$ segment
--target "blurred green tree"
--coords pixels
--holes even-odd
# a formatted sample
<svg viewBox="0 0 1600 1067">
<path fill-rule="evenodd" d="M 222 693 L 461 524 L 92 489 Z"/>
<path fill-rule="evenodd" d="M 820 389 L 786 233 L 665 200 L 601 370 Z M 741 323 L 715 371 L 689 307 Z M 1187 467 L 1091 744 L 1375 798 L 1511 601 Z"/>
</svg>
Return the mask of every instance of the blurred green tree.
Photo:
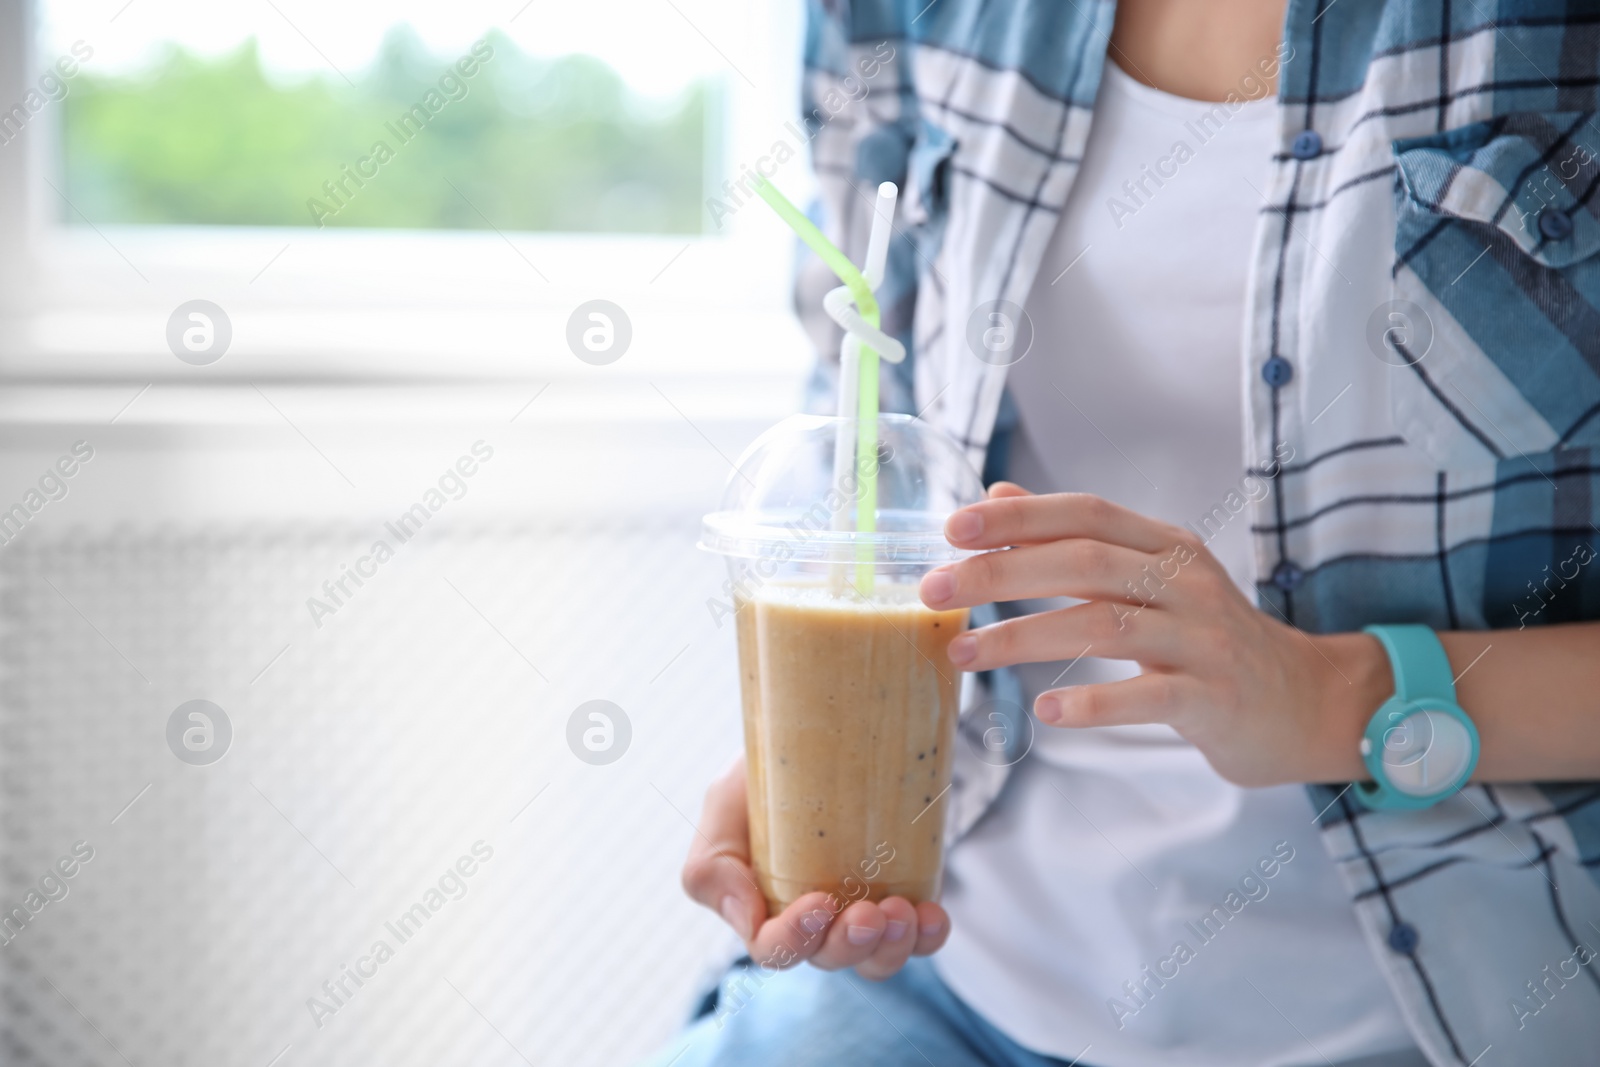
<svg viewBox="0 0 1600 1067">
<path fill-rule="evenodd" d="M 494 54 L 470 78 L 453 71 L 457 56 L 432 56 L 408 26 L 391 29 L 374 63 L 349 84 L 321 76 L 286 86 L 263 70 L 253 39 L 228 55 L 206 60 L 175 48 L 139 75 L 109 77 L 80 73 L 64 103 L 62 150 L 67 196 L 95 222 L 301 226 L 318 224 L 311 200 L 321 201 L 329 227 L 463 228 L 542 231 L 700 233 L 713 86 L 702 80 L 664 102 L 635 95 L 616 71 L 592 56 L 536 59 L 496 32 L 485 39 Z M 356 185 L 345 176 L 382 141 L 394 155 Z M 407 142 L 397 135 L 398 120 L 421 101 L 436 112 Z M 336 200 L 323 183 L 335 183 Z M 440 80 L 454 73 L 459 85 Z"/>
</svg>

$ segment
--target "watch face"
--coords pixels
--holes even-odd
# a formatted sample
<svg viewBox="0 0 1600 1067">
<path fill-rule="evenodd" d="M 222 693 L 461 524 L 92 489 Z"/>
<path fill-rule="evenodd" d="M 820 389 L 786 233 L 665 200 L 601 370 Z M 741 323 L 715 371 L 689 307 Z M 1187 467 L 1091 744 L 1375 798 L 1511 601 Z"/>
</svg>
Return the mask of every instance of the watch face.
<svg viewBox="0 0 1600 1067">
<path fill-rule="evenodd" d="M 1390 789 L 1415 797 L 1431 796 L 1453 786 L 1467 768 L 1472 757 L 1472 743 L 1465 727 L 1455 718 L 1445 713 L 1411 704 L 1389 712 L 1390 723 L 1382 734 L 1381 761 Z"/>
</svg>

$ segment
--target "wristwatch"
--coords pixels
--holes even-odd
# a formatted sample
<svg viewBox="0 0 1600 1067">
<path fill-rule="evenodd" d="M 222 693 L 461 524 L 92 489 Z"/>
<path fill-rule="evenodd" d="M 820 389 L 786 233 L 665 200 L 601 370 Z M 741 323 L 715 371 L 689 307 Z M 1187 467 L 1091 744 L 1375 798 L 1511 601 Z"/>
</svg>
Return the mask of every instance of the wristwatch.
<svg viewBox="0 0 1600 1067">
<path fill-rule="evenodd" d="M 1372 781 L 1355 783 L 1352 791 L 1365 806 L 1378 810 L 1421 810 L 1455 793 L 1469 780 L 1479 757 L 1479 736 L 1470 716 L 1457 704 L 1452 668 L 1439 640 L 1430 628 L 1419 625 L 1367 626 L 1363 629 L 1379 639 L 1390 659 L 1396 691 L 1372 716 L 1359 747 Z"/>
</svg>

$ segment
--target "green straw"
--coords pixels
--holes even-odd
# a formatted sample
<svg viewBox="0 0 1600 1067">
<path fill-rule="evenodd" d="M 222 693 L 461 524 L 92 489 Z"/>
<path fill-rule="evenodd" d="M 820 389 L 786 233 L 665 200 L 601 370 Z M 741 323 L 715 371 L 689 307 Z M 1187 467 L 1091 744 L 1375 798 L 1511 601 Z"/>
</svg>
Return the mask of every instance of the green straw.
<svg viewBox="0 0 1600 1067">
<path fill-rule="evenodd" d="M 877 487 L 877 423 L 879 400 L 879 363 L 877 350 L 862 341 L 859 359 L 857 473 L 859 487 L 856 515 L 856 529 L 863 534 L 876 531 Z M 880 310 L 870 286 L 858 268 L 793 204 L 763 177 L 756 176 L 754 189 L 840 279 L 848 287 L 862 320 L 874 328 L 880 327 Z M 872 552 L 869 545 L 858 541 L 856 589 L 864 596 L 872 596 L 874 575 Z"/>
</svg>

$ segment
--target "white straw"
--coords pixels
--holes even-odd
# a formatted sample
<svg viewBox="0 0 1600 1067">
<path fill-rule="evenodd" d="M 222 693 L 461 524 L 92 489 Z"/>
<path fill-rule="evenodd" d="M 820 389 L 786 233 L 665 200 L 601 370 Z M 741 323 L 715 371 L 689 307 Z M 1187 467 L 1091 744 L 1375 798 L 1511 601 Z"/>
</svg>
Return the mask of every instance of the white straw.
<svg viewBox="0 0 1600 1067">
<path fill-rule="evenodd" d="M 875 291 L 881 286 L 885 270 L 892 222 L 898 189 L 891 181 L 879 184 L 874 210 L 874 217 L 869 236 L 868 250 L 863 273 L 869 285 Z"/>
</svg>

